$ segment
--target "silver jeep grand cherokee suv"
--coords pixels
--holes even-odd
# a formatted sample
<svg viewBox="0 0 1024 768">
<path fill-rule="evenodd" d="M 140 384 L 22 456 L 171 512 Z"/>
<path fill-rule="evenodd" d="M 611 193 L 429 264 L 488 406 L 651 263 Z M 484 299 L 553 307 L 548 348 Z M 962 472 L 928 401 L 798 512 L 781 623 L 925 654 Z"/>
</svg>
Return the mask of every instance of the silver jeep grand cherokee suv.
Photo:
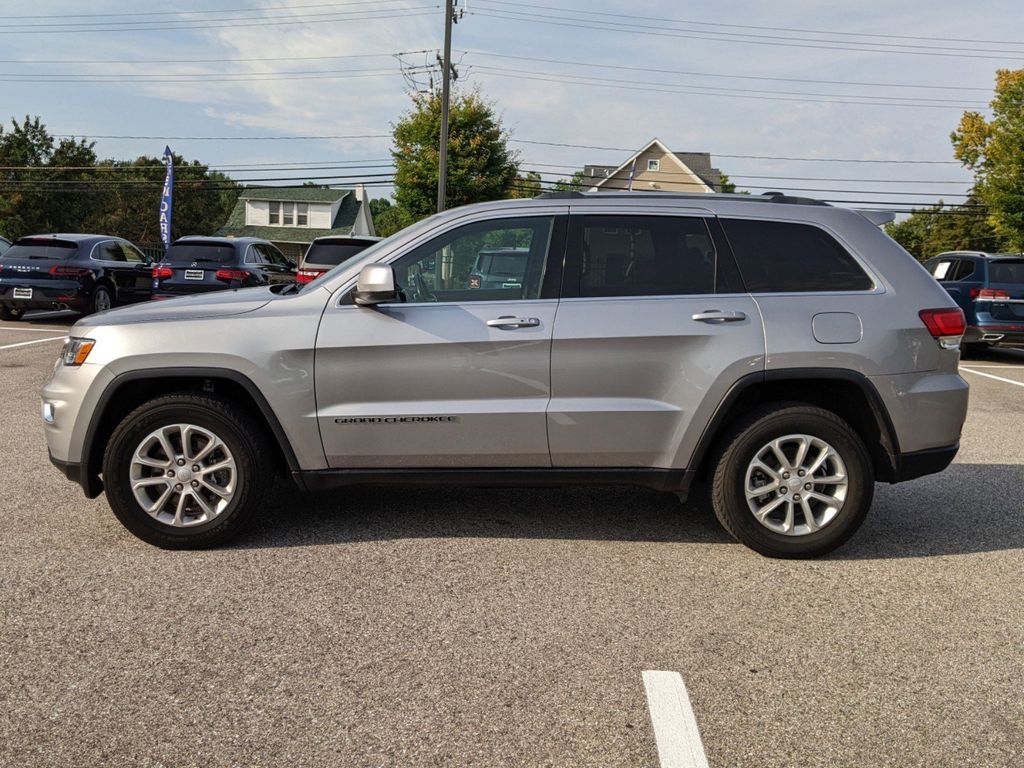
<svg viewBox="0 0 1024 768">
<path fill-rule="evenodd" d="M 51 460 L 91 498 L 104 491 L 115 514 L 134 535 L 164 548 L 215 546 L 237 535 L 257 512 L 275 475 L 288 472 L 302 490 L 371 483 L 512 485 L 635 484 L 685 495 L 694 481 L 706 481 L 717 518 L 734 537 L 766 556 L 807 557 L 829 552 L 854 534 L 871 505 L 874 481 L 898 482 L 945 469 L 957 451 L 969 390 L 957 372 L 963 315 L 945 291 L 865 214 L 798 198 L 767 196 L 565 193 L 462 207 L 425 220 L 368 249 L 307 285 L 234 290 L 116 310 L 78 321 L 43 393 L 43 416 Z M 525 249 L 518 273 L 498 287 L 473 284 L 470 275 L 482 249 Z"/>
</svg>

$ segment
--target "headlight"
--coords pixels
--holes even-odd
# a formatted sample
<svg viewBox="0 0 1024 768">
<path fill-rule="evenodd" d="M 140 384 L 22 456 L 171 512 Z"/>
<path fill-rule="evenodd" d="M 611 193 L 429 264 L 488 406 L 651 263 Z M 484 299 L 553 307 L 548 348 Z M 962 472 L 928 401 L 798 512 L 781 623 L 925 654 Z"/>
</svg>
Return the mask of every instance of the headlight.
<svg viewBox="0 0 1024 768">
<path fill-rule="evenodd" d="M 70 337 L 65 343 L 61 355 L 61 360 L 65 366 L 79 366 L 85 362 L 95 343 L 93 339 Z"/>
</svg>

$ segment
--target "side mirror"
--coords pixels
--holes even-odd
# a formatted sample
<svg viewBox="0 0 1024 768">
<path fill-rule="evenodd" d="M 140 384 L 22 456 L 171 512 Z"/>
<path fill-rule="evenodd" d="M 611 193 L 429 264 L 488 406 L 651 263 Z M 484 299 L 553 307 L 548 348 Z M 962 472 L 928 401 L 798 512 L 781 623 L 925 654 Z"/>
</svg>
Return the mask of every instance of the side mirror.
<svg viewBox="0 0 1024 768">
<path fill-rule="evenodd" d="M 355 304 L 362 306 L 371 306 L 382 303 L 394 301 L 397 297 L 393 268 L 389 265 L 371 264 L 363 267 L 360 271 L 354 295 Z"/>
</svg>

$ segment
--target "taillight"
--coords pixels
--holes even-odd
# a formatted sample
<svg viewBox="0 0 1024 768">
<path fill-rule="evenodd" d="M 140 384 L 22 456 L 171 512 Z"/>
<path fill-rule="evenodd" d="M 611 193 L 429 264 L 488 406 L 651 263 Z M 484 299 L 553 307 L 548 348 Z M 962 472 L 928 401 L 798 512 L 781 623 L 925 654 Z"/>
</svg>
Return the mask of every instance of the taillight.
<svg viewBox="0 0 1024 768">
<path fill-rule="evenodd" d="M 308 283 L 314 280 L 324 273 L 324 271 L 307 269 L 301 269 L 297 271 L 296 279 L 298 283 Z"/>
<path fill-rule="evenodd" d="M 71 277 L 80 277 L 91 273 L 91 269 L 80 267 L 74 267 L 59 265 L 49 268 L 49 274 L 54 276 Z"/>
<path fill-rule="evenodd" d="M 970 297 L 980 301 L 986 301 L 1007 300 L 1011 297 L 1007 291 L 998 289 L 982 288 L 973 288 L 970 292 Z"/>
<path fill-rule="evenodd" d="M 152 269 L 152 276 L 154 279 L 169 278 L 173 276 L 173 269 L 167 266 L 154 266 Z"/>
<path fill-rule="evenodd" d="M 963 311 L 959 308 L 944 308 L 942 309 L 924 309 L 919 312 L 919 316 L 931 334 L 944 349 L 955 349 L 959 347 L 960 341 L 966 329 L 966 323 Z"/>
<path fill-rule="evenodd" d="M 219 269 L 215 275 L 217 279 L 225 281 L 233 281 L 235 280 L 242 281 L 249 277 L 250 275 L 249 271 L 234 269 Z"/>
</svg>

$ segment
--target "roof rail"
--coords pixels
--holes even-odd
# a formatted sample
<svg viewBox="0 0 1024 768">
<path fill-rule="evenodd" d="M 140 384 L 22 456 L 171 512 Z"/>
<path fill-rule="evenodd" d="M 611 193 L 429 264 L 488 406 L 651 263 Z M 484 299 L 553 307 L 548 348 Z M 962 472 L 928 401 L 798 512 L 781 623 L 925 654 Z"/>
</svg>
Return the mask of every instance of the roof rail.
<svg viewBox="0 0 1024 768">
<path fill-rule="evenodd" d="M 704 198 L 712 198 L 786 204 L 824 206 L 830 206 L 830 203 L 812 198 L 792 196 L 777 191 L 767 192 L 758 195 L 727 193 L 695 193 L 640 190 L 593 191 L 585 192 L 573 190 L 565 191 L 549 191 L 538 194 L 534 199 L 590 199 L 613 198 L 637 198 L 641 197 L 694 200 Z"/>
<path fill-rule="evenodd" d="M 565 190 L 563 191 L 549 191 L 538 194 L 534 199 L 562 199 L 581 198 L 585 196 L 582 191 Z"/>
</svg>

